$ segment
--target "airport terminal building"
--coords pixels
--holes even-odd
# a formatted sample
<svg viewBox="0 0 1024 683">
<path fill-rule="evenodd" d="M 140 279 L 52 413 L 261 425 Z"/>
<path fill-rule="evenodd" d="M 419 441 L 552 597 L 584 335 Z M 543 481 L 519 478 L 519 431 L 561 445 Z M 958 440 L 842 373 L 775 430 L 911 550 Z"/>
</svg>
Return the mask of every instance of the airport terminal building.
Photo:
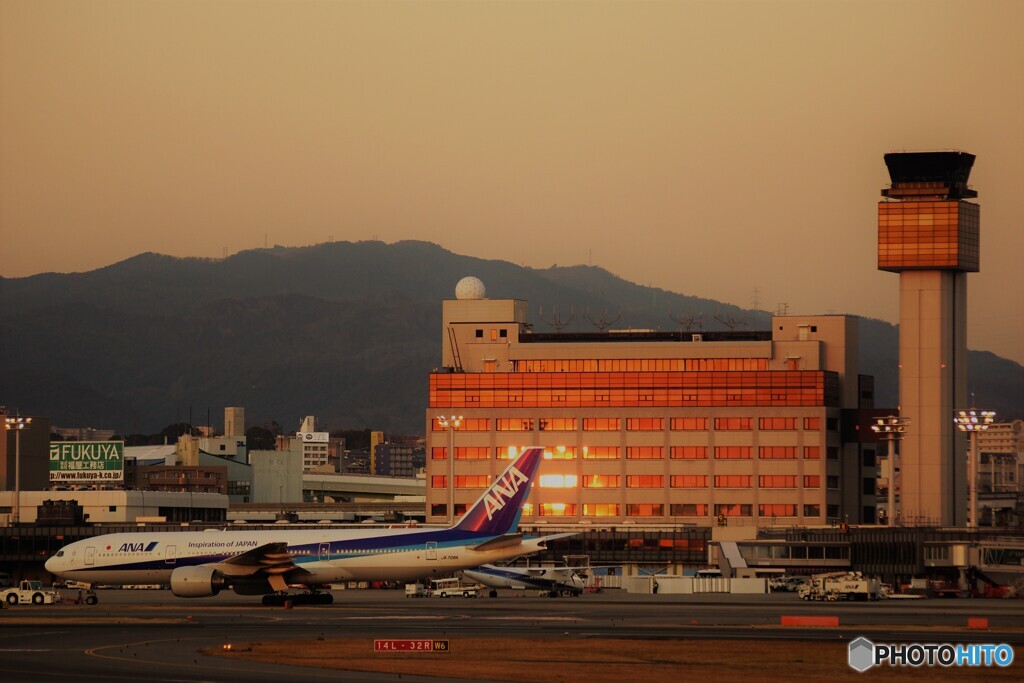
<svg viewBox="0 0 1024 683">
<path fill-rule="evenodd" d="M 466 277 L 443 307 L 442 367 L 430 374 L 427 419 L 427 520 L 438 524 L 461 514 L 505 467 L 511 449 L 537 445 L 547 448 L 538 481 L 524 512 L 523 523 L 723 525 L 757 527 L 876 522 L 877 443 L 867 426 L 874 415 L 872 378 L 858 374 L 858 318 L 851 316 L 775 316 L 770 330 L 702 332 L 610 331 L 590 333 L 536 333 L 530 328 L 525 300 L 486 300 L 480 280 Z"/>
</svg>

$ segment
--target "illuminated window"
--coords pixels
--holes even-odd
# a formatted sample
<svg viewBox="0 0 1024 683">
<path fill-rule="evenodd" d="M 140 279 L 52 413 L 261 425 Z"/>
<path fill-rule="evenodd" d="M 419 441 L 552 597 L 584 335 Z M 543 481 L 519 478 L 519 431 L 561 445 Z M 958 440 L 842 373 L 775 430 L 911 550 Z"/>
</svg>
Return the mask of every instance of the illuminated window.
<svg viewBox="0 0 1024 683">
<path fill-rule="evenodd" d="M 673 516 L 707 516 L 708 504 L 692 504 L 670 504 L 670 514 Z"/>
<path fill-rule="evenodd" d="M 693 431 L 707 431 L 709 422 L 708 417 L 683 417 L 681 418 L 671 418 L 670 423 L 670 429 L 674 430 Z"/>
<path fill-rule="evenodd" d="M 533 431 L 533 418 L 498 418 L 496 421 L 496 431 Z"/>
<path fill-rule="evenodd" d="M 664 429 L 664 418 L 627 418 L 627 430 L 632 431 L 659 431 Z"/>
<path fill-rule="evenodd" d="M 670 455 L 671 459 L 707 459 L 707 446 L 672 446 L 670 450 Z"/>
<path fill-rule="evenodd" d="M 803 450 L 803 455 L 804 459 L 810 459 L 815 460 L 820 459 L 820 447 L 816 446 L 805 446 Z"/>
<path fill-rule="evenodd" d="M 463 431 L 467 432 L 474 431 L 489 431 L 490 427 L 489 418 L 465 418 L 460 421 L 458 425 L 454 427 L 454 431 Z M 441 425 L 437 418 L 432 419 L 432 431 L 445 431 L 448 429 Z"/>
<path fill-rule="evenodd" d="M 797 516 L 797 504 L 759 504 L 759 516 L 766 517 L 793 517 Z"/>
<path fill-rule="evenodd" d="M 543 503 L 539 505 L 539 516 L 576 516 L 576 505 L 563 503 Z"/>
<path fill-rule="evenodd" d="M 716 445 L 714 452 L 715 459 L 752 459 L 752 447 L 748 446 L 727 446 L 717 447 Z"/>
<path fill-rule="evenodd" d="M 532 516 L 534 513 L 534 505 L 531 503 L 525 503 L 522 507 L 524 517 L 525 516 Z"/>
<path fill-rule="evenodd" d="M 627 459 L 663 459 L 663 447 L 659 446 L 638 446 L 634 447 L 627 447 Z"/>
<path fill-rule="evenodd" d="M 484 460 L 489 459 L 490 450 L 489 447 L 455 447 L 455 459 L 476 460 Z"/>
<path fill-rule="evenodd" d="M 543 407 L 631 406 L 643 400 L 653 406 L 666 407 L 729 406 L 832 406 L 838 403 L 838 377 L 835 373 L 819 371 L 787 372 L 783 371 L 761 372 L 640 372 L 626 376 L 611 372 L 595 372 L 585 377 L 567 370 L 529 375 L 518 373 L 434 373 L 430 374 L 429 403 L 432 408 L 445 409 L 467 406 L 486 408 L 520 406 Z M 517 370 L 526 361 L 516 361 Z"/>
<path fill-rule="evenodd" d="M 591 504 L 585 503 L 583 506 L 583 516 L 588 517 L 616 517 L 620 515 L 620 505 L 611 503 L 607 504 Z"/>
<path fill-rule="evenodd" d="M 627 504 L 627 510 L 626 515 L 629 517 L 659 517 L 664 516 L 664 508 L 663 504 L 645 503 Z"/>
<path fill-rule="evenodd" d="M 447 488 L 447 477 L 444 475 L 433 475 L 431 478 L 431 488 Z"/>
<path fill-rule="evenodd" d="M 618 488 L 620 485 L 620 475 L 606 475 L 592 474 L 583 476 L 583 488 Z"/>
<path fill-rule="evenodd" d="M 577 475 L 573 474 L 547 474 L 539 476 L 539 486 L 542 488 L 577 488 Z"/>
<path fill-rule="evenodd" d="M 795 446 L 769 446 L 767 447 L 759 447 L 759 459 L 797 459 L 797 450 Z"/>
<path fill-rule="evenodd" d="M 749 504 L 716 504 L 714 509 L 716 517 L 718 515 L 742 517 L 748 517 L 752 516 L 752 506 Z"/>
<path fill-rule="evenodd" d="M 670 486 L 676 488 L 707 488 L 708 480 L 707 475 L 672 475 L 670 479 Z"/>
<path fill-rule="evenodd" d="M 459 489 L 472 488 L 486 488 L 489 484 L 489 475 L 455 475 L 455 488 Z"/>
<path fill-rule="evenodd" d="M 805 417 L 803 420 L 803 429 L 816 431 L 820 430 L 820 417 Z"/>
<path fill-rule="evenodd" d="M 465 515 L 468 508 L 468 503 L 456 503 L 453 508 L 455 518 L 460 516 Z"/>
<path fill-rule="evenodd" d="M 797 475 L 759 475 L 759 488 L 797 488 Z"/>
<path fill-rule="evenodd" d="M 820 475 L 803 475 L 803 488 L 820 488 Z"/>
<path fill-rule="evenodd" d="M 577 418 L 541 418 L 539 422 L 540 431 L 576 431 L 577 427 Z"/>
<path fill-rule="evenodd" d="M 751 475 L 716 475 L 714 478 L 714 484 L 716 488 L 750 488 L 752 479 Z"/>
<path fill-rule="evenodd" d="M 584 418 L 583 423 L 583 431 L 617 431 L 621 430 L 621 418 Z"/>
<path fill-rule="evenodd" d="M 500 446 L 495 448 L 495 455 L 496 459 L 503 459 L 514 460 L 520 453 L 520 449 L 515 446 Z"/>
<path fill-rule="evenodd" d="M 620 458 L 620 449 L 616 446 L 584 446 L 582 449 L 582 458 L 593 460 L 616 460 Z"/>
<path fill-rule="evenodd" d="M 490 330 L 490 341 L 494 342 L 497 341 L 498 337 L 498 333 L 497 329 L 493 328 L 491 329 Z"/>
<path fill-rule="evenodd" d="M 543 458 L 547 460 L 573 460 L 576 456 L 576 447 L 556 446 L 558 447 L 550 447 L 546 448 L 543 454 Z"/>
<path fill-rule="evenodd" d="M 759 430 L 797 430 L 797 417 L 763 417 L 759 419 Z"/>
<path fill-rule="evenodd" d="M 432 447 L 431 452 L 431 458 L 434 460 L 441 460 L 446 459 L 447 455 L 447 447 Z"/>
<path fill-rule="evenodd" d="M 714 422 L 715 430 L 752 430 L 752 418 L 746 417 L 728 417 L 726 418 L 715 418 Z"/>
<path fill-rule="evenodd" d="M 659 488 L 663 487 L 663 475 L 627 475 L 627 488 Z"/>
</svg>

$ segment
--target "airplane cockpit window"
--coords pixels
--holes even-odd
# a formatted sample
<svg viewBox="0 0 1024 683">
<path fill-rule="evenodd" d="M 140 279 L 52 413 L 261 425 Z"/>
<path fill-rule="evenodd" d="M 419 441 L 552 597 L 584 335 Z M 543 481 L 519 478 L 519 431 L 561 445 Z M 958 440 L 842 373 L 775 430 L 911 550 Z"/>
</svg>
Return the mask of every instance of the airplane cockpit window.
<svg viewBox="0 0 1024 683">
<path fill-rule="evenodd" d="M 58 557 L 62 557 L 64 556 L 64 552 L 62 549 L 60 552 L 59 550 L 56 556 Z"/>
</svg>

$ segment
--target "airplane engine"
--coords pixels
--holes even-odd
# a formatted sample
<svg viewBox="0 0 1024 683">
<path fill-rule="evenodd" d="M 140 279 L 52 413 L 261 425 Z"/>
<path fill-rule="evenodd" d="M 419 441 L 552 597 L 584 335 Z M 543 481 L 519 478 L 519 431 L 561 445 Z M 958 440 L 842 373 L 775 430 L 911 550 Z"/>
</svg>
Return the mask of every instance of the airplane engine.
<svg viewBox="0 0 1024 683">
<path fill-rule="evenodd" d="M 179 597 L 209 597 L 217 594 L 228 585 L 224 575 L 212 568 L 199 566 L 200 567 L 180 567 L 173 570 L 170 579 L 172 593 Z"/>
</svg>

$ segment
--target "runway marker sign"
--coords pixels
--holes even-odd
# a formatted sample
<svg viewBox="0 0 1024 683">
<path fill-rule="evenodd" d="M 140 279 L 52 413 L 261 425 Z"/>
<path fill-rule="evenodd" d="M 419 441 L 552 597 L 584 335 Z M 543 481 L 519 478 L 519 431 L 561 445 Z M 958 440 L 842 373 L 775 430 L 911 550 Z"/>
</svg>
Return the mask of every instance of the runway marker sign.
<svg viewBox="0 0 1024 683">
<path fill-rule="evenodd" d="M 446 653 L 450 651 L 449 640 L 415 639 L 374 639 L 374 652 L 439 652 Z"/>
</svg>

